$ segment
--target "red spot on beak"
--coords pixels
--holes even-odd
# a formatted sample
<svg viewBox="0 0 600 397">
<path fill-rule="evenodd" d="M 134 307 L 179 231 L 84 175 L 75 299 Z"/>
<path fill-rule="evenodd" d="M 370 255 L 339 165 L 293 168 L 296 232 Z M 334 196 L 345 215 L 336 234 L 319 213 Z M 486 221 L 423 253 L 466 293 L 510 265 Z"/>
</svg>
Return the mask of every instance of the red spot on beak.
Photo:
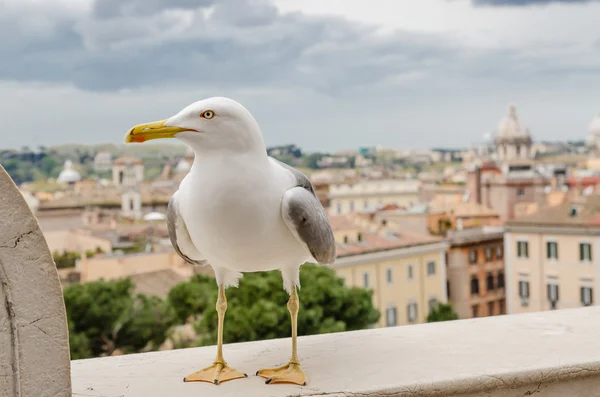
<svg viewBox="0 0 600 397">
<path fill-rule="evenodd" d="M 134 136 L 132 139 L 133 142 L 137 142 L 140 143 L 145 142 L 146 139 L 143 136 L 139 135 L 138 136 Z"/>
</svg>

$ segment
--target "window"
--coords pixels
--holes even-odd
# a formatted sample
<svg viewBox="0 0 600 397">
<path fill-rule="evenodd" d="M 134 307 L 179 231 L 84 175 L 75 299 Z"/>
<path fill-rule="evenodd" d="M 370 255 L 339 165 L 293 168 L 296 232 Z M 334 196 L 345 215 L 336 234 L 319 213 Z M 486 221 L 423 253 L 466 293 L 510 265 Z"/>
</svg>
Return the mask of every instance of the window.
<svg viewBox="0 0 600 397">
<path fill-rule="evenodd" d="M 497 288 L 500 289 L 505 287 L 505 282 L 504 273 L 501 271 L 500 271 L 497 276 Z"/>
<path fill-rule="evenodd" d="M 119 171 L 119 185 L 123 184 L 124 177 L 124 173 L 123 171 Z"/>
<path fill-rule="evenodd" d="M 547 247 L 547 258 L 550 259 L 558 259 L 558 247 L 557 242 L 550 242 L 550 241 L 546 243 Z"/>
<path fill-rule="evenodd" d="M 471 295 L 478 295 L 479 293 L 479 282 L 478 278 L 474 277 L 471 280 Z"/>
<path fill-rule="evenodd" d="M 580 261 L 591 262 L 592 260 L 592 251 L 591 244 L 589 243 L 580 243 L 579 248 Z"/>
<path fill-rule="evenodd" d="M 502 299 L 498 301 L 499 307 L 499 312 L 498 312 L 500 315 L 505 314 L 505 301 L 506 300 Z"/>
<path fill-rule="evenodd" d="M 352 212 L 354 211 L 354 201 L 350 201 L 349 204 L 349 211 Z"/>
<path fill-rule="evenodd" d="M 524 241 L 518 241 L 517 244 L 517 256 L 520 258 L 528 258 L 528 242 Z"/>
<path fill-rule="evenodd" d="M 397 310 L 395 306 L 394 307 L 390 307 L 386 309 L 386 326 L 388 327 L 397 325 Z"/>
<path fill-rule="evenodd" d="M 557 308 L 557 303 L 559 299 L 559 288 L 557 284 L 554 284 L 550 283 L 548 284 L 547 285 L 547 298 L 551 305 L 551 309 L 553 309 L 553 310 Z"/>
<path fill-rule="evenodd" d="M 414 268 L 412 264 L 410 265 L 408 265 L 408 279 L 411 280 L 414 278 Z"/>
<path fill-rule="evenodd" d="M 430 313 L 433 309 L 434 310 L 438 303 L 437 299 L 434 297 L 435 298 L 430 298 L 428 302 L 429 311 Z"/>
<path fill-rule="evenodd" d="M 363 240 L 362 235 L 363 234 L 359 232 L 357 235 L 357 240 L 360 242 L 364 241 Z"/>
<path fill-rule="evenodd" d="M 475 249 L 471 249 L 469 252 L 469 263 L 472 264 L 476 263 L 477 261 L 477 250 Z"/>
<path fill-rule="evenodd" d="M 503 248 L 502 246 L 498 246 L 497 248 L 496 246 L 496 258 L 498 259 L 502 259 L 503 257 Z"/>
<path fill-rule="evenodd" d="M 490 301 L 489 303 L 488 301 L 488 316 L 492 316 L 495 315 L 494 308 L 494 301 Z"/>
<path fill-rule="evenodd" d="M 591 287 L 581 287 L 581 302 L 583 306 L 589 306 L 593 304 L 593 291 Z"/>
<path fill-rule="evenodd" d="M 446 289 L 447 287 L 446 293 L 449 300 L 451 296 L 450 291 L 450 282 L 448 279 L 446 282 Z"/>
<path fill-rule="evenodd" d="M 365 272 L 363 275 L 363 284 L 365 289 L 368 289 L 369 287 L 369 274 Z"/>
<path fill-rule="evenodd" d="M 130 201 L 130 210 L 133 211 L 134 211 L 134 202 L 133 198 L 130 198 L 129 203 Z"/>
<path fill-rule="evenodd" d="M 386 271 L 386 278 L 387 284 L 392 284 L 392 269 L 390 268 L 389 267 Z"/>
<path fill-rule="evenodd" d="M 487 291 L 491 291 L 494 290 L 495 286 L 494 285 L 494 277 L 492 273 L 488 273 L 486 280 L 486 287 Z"/>
<path fill-rule="evenodd" d="M 435 275 L 435 262 L 431 261 L 432 262 L 428 262 L 427 269 L 427 273 L 429 276 L 434 275 Z"/>
<path fill-rule="evenodd" d="M 348 236 L 344 236 L 344 239 L 343 240 L 346 245 L 349 241 L 349 240 Z"/>
<path fill-rule="evenodd" d="M 527 281 L 519 281 L 519 295 L 523 303 L 527 303 L 524 301 L 527 301 L 529 297 L 529 282 Z"/>
<path fill-rule="evenodd" d="M 386 226 L 387 224 L 387 220 L 383 219 L 382 221 L 381 219 L 381 224 L 382 226 Z"/>
<path fill-rule="evenodd" d="M 516 145 L 516 156 L 519 157 L 520 157 L 521 151 L 521 147 L 520 145 Z"/>
<path fill-rule="evenodd" d="M 417 319 L 417 304 L 414 302 L 410 303 L 409 303 L 407 307 L 407 312 L 408 322 L 411 323 L 416 321 Z"/>
<path fill-rule="evenodd" d="M 342 214 L 342 207 L 341 203 L 337 203 L 337 212 L 338 214 Z"/>
<path fill-rule="evenodd" d="M 472 316 L 473 318 L 477 318 L 478 316 L 478 305 L 473 305 L 472 308 Z"/>
<path fill-rule="evenodd" d="M 493 258 L 493 251 L 491 247 L 487 247 L 485 250 L 485 258 L 487 262 L 491 261 Z"/>
<path fill-rule="evenodd" d="M 521 197 L 525 195 L 525 189 L 523 188 L 518 188 L 516 193 L 518 197 Z"/>
</svg>

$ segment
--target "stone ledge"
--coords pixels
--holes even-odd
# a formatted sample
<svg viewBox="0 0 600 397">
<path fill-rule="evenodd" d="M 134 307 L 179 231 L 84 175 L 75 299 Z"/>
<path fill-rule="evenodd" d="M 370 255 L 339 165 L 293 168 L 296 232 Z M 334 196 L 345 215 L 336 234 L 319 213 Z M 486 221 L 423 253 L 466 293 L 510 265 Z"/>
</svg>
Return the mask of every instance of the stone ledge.
<svg viewBox="0 0 600 397">
<path fill-rule="evenodd" d="M 249 374 L 249 378 L 224 383 L 218 386 L 204 383 L 182 383 L 183 376 L 212 363 L 216 348 L 208 347 L 74 361 L 72 365 L 73 396 L 134 397 L 260 396 L 265 397 L 304 396 L 470 396 L 498 397 L 503 396 L 600 396 L 600 343 L 597 338 L 600 327 L 600 307 L 585 308 L 457 321 L 303 337 L 299 339 L 299 352 L 310 383 L 305 387 L 286 385 L 265 385 L 263 379 L 252 375 L 259 368 L 285 364 L 290 352 L 290 339 L 285 339 L 225 345 L 225 357 L 231 366 Z"/>
</svg>

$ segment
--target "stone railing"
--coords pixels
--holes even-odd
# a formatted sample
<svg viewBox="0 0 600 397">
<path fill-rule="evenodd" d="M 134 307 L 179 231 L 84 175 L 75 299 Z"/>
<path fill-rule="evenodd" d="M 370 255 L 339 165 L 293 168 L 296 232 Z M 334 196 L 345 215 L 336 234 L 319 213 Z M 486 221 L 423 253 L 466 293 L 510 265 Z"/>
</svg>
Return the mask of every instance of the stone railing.
<svg viewBox="0 0 600 397">
<path fill-rule="evenodd" d="M 252 376 L 215 386 L 207 383 L 183 383 L 184 376 L 213 362 L 215 347 L 207 347 L 74 361 L 69 363 L 66 318 L 57 274 L 42 236 L 34 219 L 7 175 L 0 168 L 1 218 L 4 226 L 0 231 L 0 278 L 5 310 L 0 310 L 0 397 L 196 397 L 200 396 L 233 397 L 325 396 L 346 397 L 389 396 L 534 397 L 600 397 L 600 307 L 595 307 L 378 329 L 303 337 L 299 339 L 300 359 L 309 378 L 308 386 L 267 385 L 262 378 L 252 375 L 257 369 L 286 363 L 290 352 L 290 339 L 282 339 L 225 345 L 224 349 L 228 364 Z"/>
</svg>

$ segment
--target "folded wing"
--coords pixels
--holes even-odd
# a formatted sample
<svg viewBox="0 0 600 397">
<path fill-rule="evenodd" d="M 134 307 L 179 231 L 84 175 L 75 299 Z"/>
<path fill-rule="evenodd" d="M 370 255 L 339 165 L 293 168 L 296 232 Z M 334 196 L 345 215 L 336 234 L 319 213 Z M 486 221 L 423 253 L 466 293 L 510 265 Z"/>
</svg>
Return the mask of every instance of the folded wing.
<svg viewBox="0 0 600 397">
<path fill-rule="evenodd" d="M 323 207 L 316 196 L 314 189 L 308 178 L 301 172 L 277 160 L 275 160 L 282 167 L 292 173 L 296 180 L 296 186 L 288 190 L 283 196 L 282 209 L 282 216 L 284 221 L 293 233 L 307 248 L 315 260 L 320 264 L 332 264 L 336 256 L 336 247 L 333 232 L 329 220 Z"/>
<path fill-rule="evenodd" d="M 193 243 L 190 236 L 184 220 L 179 213 L 177 198 L 178 192 L 175 192 L 168 203 L 167 214 L 167 222 L 169 238 L 176 252 L 187 262 L 196 265 L 205 265 L 209 263 L 207 261 Z"/>
</svg>

